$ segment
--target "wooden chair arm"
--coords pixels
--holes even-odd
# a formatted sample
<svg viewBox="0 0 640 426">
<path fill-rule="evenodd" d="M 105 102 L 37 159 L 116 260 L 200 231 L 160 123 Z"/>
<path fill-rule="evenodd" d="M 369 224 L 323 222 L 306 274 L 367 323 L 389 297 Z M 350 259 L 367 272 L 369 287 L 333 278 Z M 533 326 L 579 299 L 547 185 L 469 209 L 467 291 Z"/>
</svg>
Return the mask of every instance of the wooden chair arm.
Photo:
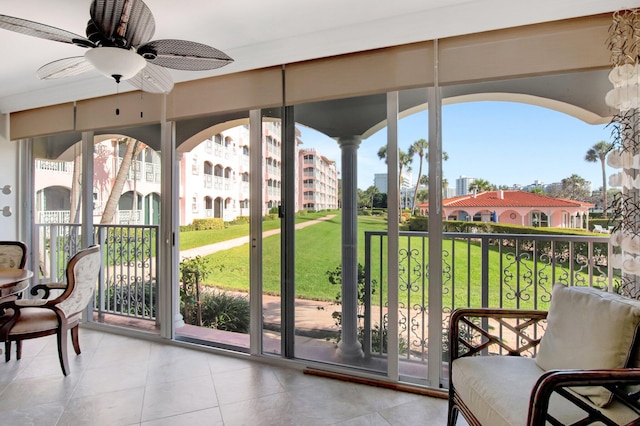
<svg viewBox="0 0 640 426">
<path fill-rule="evenodd" d="M 40 291 L 44 293 L 42 297 L 44 299 L 48 299 L 52 290 L 64 290 L 68 287 L 66 283 L 47 283 L 45 284 L 39 284 L 33 287 L 30 291 L 32 295 L 37 296 Z"/>
<path fill-rule="evenodd" d="M 551 395 L 555 392 L 562 396 L 585 412 L 585 419 L 581 420 L 578 424 L 589 424 L 599 421 L 606 425 L 617 425 L 617 423 L 610 419 L 598 409 L 586 403 L 569 390 L 567 387 L 602 386 L 612 392 L 615 400 L 619 401 L 634 411 L 639 417 L 633 424 L 640 424 L 640 404 L 638 400 L 640 396 L 638 392 L 630 393 L 624 388 L 633 385 L 640 385 L 640 368 L 625 368 L 621 369 L 575 370 L 550 370 L 546 372 L 539 378 L 531 392 L 527 425 L 531 426 L 544 425 L 548 422 L 557 425 L 562 424 L 548 413 L 549 401 Z"/>
<path fill-rule="evenodd" d="M 538 323 L 546 319 L 547 312 L 538 310 L 498 309 L 492 308 L 461 308 L 456 310 L 451 314 L 449 332 L 449 359 L 452 363 L 455 359 L 465 356 L 472 356 L 487 350 L 491 346 L 497 346 L 507 355 L 521 356 L 524 352 L 534 349 L 539 343 L 541 336 L 528 336 L 527 330 L 538 325 Z M 514 335 L 515 345 L 505 340 L 503 335 L 492 333 L 488 324 L 490 319 L 501 327 L 500 333 L 505 330 Z"/>
</svg>

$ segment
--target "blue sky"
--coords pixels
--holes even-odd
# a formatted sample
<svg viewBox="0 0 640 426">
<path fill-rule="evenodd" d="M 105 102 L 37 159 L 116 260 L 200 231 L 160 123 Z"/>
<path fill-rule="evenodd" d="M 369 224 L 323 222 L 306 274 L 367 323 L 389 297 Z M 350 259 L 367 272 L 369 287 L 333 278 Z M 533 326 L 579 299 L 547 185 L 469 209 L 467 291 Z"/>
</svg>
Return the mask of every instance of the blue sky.
<svg viewBox="0 0 640 426">
<path fill-rule="evenodd" d="M 443 172 L 451 187 L 455 187 L 455 179 L 461 176 L 481 178 L 497 185 L 530 184 L 537 180 L 547 183 L 558 182 L 575 173 L 593 183 L 593 190 L 602 186 L 601 167 L 599 163 L 589 163 L 584 160 L 587 150 L 601 139 L 611 143 L 610 129 L 603 125 L 589 125 L 580 120 L 568 115 L 540 107 L 510 102 L 470 102 L 443 106 L 443 149 L 449 154 L 449 160 L 443 163 Z M 373 185 L 373 173 L 386 173 L 386 164 L 376 156 L 378 149 L 386 143 L 386 130 L 381 130 L 361 143 L 358 154 L 358 187 L 364 189 Z M 399 126 L 400 148 L 406 151 L 411 142 L 421 138 L 428 139 L 427 112 L 423 111 L 402 119 Z M 340 164 L 340 151 L 334 140 L 305 127 L 300 127 L 305 148 L 313 148 Z M 414 179 L 416 178 L 419 164 L 417 156 L 412 164 Z M 615 171 L 607 167 L 607 177 Z"/>
</svg>

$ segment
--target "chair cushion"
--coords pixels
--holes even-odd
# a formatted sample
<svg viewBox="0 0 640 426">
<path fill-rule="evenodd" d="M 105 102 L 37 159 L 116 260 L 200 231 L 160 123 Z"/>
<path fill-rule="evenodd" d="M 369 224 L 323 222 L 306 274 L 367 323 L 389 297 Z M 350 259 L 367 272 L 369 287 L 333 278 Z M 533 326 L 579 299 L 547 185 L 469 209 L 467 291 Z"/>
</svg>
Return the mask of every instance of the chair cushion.
<svg viewBox="0 0 640 426">
<path fill-rule="evenodd" d="M 55 330 L 58 326 L 58 318 L 53 310 L 33 307 L 21 308 L 20 318 L 9 332 L 10 336 L 13 336 L 51 330 Z"/>
<path fill-rule="evenodd" d="M 544 370 L 538 367 L 534 359 L 514 356 L 477 356 L 456 359 L 452 364 L 452 382 L 456 391 L 481 424 L 495 426 L 511 426 L 526 425 L 530 402 L 531 390 Z M 553 416 L 564 424 L 571 424 L 585 417 L 585 413 L 566 399 L 554 393 L 550 400 L 549 411 Z M 633 411 L 617 401 L 600 410 L 619 424 L 626 424 L 637 418 Z M 589 403 L 588 399 L 575 395 L 582 400 Z"/>
<path fill-rule="evenodd" d="M 605 369 L 626 367 L 634 344 L 640 319 L 640 302 L 601 290 L 585 287 L 569 287 L 559 284 L 555 284 L 552 291 L 552 300 L 547 319 L 547 328 L 539 346 L 536 362 L 539 367 L 545 370 L 558 369 Z M 599 406 L 606 406 L 611 400 L 612 394 L 603 387 L 576 388 L 580 394 L 588 397 Z"/>
</svg>

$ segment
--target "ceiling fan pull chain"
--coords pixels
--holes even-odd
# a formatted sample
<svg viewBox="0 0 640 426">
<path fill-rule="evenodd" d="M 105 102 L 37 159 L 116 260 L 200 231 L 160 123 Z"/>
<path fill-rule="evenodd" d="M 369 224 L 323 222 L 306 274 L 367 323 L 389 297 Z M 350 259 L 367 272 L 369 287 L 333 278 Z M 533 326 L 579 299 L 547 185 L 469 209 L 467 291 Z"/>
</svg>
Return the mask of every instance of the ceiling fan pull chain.
<svg viewBox="0 0 640 426">
<path fill-rule="evenodd" d="M 115 112 L 117 116 L 118 115 L 120 114 L 119 105 L 119 82 L 117 82 L 116 88 L 117 86 L 116 97 L 116 108 Z"/>
</svg>

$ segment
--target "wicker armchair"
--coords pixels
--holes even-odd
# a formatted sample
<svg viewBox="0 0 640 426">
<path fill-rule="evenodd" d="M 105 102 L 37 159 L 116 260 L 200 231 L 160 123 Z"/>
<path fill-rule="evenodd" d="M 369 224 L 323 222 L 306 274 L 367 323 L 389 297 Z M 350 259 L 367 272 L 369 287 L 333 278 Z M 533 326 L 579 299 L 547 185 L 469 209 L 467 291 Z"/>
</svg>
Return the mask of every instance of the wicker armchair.
<svg viewBox="0 0 640 426">
<path fill-rule="evenodd" d="M 458 309 L 451 314 L 449 333 L 451 340 L 449 350 L 449 399 L 448 426 L 456 425 L 458 413 L 462 413 L 470 426 L 521 425 L 534 426 L 551 425 L 587 425 L 596 423 L 605 425 L 640 424 L 640 369 L 637 338 L 638 326 L 632 327 L 631 348 L 624 361 L 628 368 L 602 368 L 588 369 L 580 368 L 581 348 L 575 346 L 575 353 L 567 355 L 567 359 L 575 358 L 576 369 L 542 369 L 538 364 L 542 361 L 535 358 L 539 354 L 541 341 L 551 325 L 547 311 L 495 309 Z M 594 395 L 607 391 L 611 393 L 611 401 L 599 405 Z M 565 290 L 571 292 L 593 293 L 593 298 L 599 298 L 603 292 L 593 289 Z M 587 352 L 598 347 L 598 342 L 585 342 Z M 635 313 L 640 322 L 640 303 Z M 598 316 L 599 312 L 584 312 L 584 314 Z"/>
</svg>

